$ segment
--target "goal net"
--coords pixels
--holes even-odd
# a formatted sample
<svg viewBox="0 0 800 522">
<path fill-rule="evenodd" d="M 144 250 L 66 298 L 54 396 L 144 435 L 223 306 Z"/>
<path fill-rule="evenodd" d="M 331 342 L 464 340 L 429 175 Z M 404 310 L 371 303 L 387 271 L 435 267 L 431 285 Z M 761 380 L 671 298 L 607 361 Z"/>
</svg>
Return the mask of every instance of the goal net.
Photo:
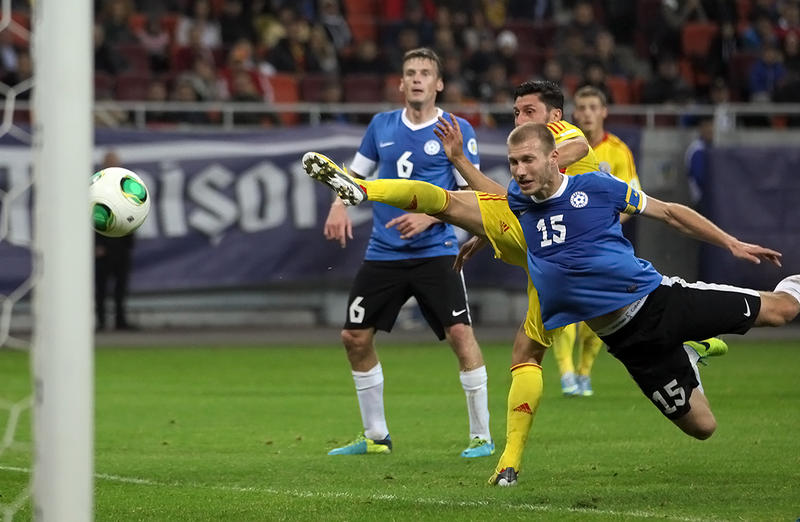
<svg viewBox="0 0 800 522">
<path fill-rule="evenodd" d="M 0 294 L 0 476 L 0 511 L 4 521 L 28 511 L 35 520 L 91 521 L 93 480 L 93 348 L 91 302 L 92 282 L 92 238 L 88 215 L 88 179 L 92 171 L 92 3 L 88 0 L 37 0 L 30 5 L 8 0 L 0 0 L 0 41 L 6 52 L 33 59 L 32 75 L 20 66 L 18 79 L 7 75 L 0 88 L 4 111 L 0 131 L 0 139 L 30 143 L 29 168 L 0 174 L 0 247 L 30 247 L 30 277 Z M 20 382 L 7 373 L 16 351 L 30 353 L 30 386 L 28 390 L 3 386 L 2 382 Z M 8 222 L 15 212 L 26 212 L 33 200 L 32 241 L 14 237 Z M 19 308 L 30 303 L 32 328 L 29 340 L 17 335 Z M 20 122 L 22 99 L 31 98 L 30 122 Z M 32 430 L 27 430 L 27 420 L 32 419 Z M 12 475 L 25 477 L 14 481 Z"/>
</svg>

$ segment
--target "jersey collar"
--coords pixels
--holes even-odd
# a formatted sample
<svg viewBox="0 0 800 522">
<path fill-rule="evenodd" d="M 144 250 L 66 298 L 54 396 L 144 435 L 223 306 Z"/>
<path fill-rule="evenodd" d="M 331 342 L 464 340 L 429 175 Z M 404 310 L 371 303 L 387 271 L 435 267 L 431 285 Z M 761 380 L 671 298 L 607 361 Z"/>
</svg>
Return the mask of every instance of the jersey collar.
<svg viewBox="0 0 800 522">
<path fill-rule="evenodd" d="M 560 197 L 565 191 L 569 181 L 569 177 L 561 172 L 562 182 L 558 189 L 554 194 L 547 198 L 541 200 L 532 195 L 529 197 L 537 204 Z"/>
<path fill-rule="evenodd" d="M 431 120 L 418 124 L 413 124 L 407 116 L 407 108 L 404 108 L 401 114 L 401 118 L 403 122 L 410 130 L 415 131 L 429 126 L 434 124 L 438 122 L 438 118 L 443 115 L 443 110 L 437 107 L 437 111 L 436 115 Z"/>
</svg>

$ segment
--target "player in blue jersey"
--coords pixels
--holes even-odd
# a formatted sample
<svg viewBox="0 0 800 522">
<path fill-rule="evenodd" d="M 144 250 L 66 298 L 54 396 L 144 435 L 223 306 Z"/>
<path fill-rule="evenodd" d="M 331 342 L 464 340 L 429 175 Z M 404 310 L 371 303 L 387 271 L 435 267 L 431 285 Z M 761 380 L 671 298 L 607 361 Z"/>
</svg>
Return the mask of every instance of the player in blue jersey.
<svg viewBox="0 0 800 522">
<path fill-rule="evenodd" d="M 597 172 L 568 177 L 558 172 L 558 154 L 552 135 L 545 125 L 528 123 L 513 130 L 508 139 L 508 157 L 514 181 L 508 193 L 509 206 L 518 217 L 528 245 L 529 274 L 538 291 L 544 326 L 549 329 L 584 320 L 603 340 L 612 354 L 621 361 L 647 397 L 684 432 L 701 440 L 711 436 L 717 425 L 700 383 L 696 367 L 697 353 L 682 346 L 685 339 L 698 340 L 725 333 L 743 334 L 754 326 L 782 326 L 800 314 L 800 274 L 784 278 L 772 292 L 703 283 L 687 283 L 681 279 L 662 276 L 650 263 L 635 256 L 631 244 L 622 236 L 619 214 L 639 214 L 665 222 L 685 234 L 729 250 L 736 257 L 756 263 L 765 260 L 781 267 L 779 252 L 737 240 L 688 207 L 651 198 L 609 174 Z"/>
<path fill-rule="evenodd" d="M 462 273 L 451 269 L 459 249 L 454 228 L 434 217 L 411 213 L 377 202 L 373 207 L 373 226 L 364 261 L 354 281 L 348 300 L 348 315 L 341 335 L 351 367 L 360 407 L 364 431 L 353 441 L 329 452 L 333 455 L 390 453 L 392 446 L 383 405 L 383 374 L 374 343 L 375 330 L 391 331 L 401 306 L 411 297 L 415 297 L 425 318 L 440 340 L 446 338 L 458 358 L 461 384 L 466 396 L 469 420 L 469 446 L 460 454 L 464 457 L 490 456 L 495 451 L 489 428 L 487 374 L 480 348 L 471 327 L 470 311 Z M 451 191 L 467 184 L 451 164 L 433 130 L 442 111 L 435 104 L 437 93 L 443 90 L 440 59 L 431 49 L 422 48 L 409 51 L 404 55 L 400 88 L 405 98 L 405 108 L 374 115 L 351 165 L 351 174 L 363 178 L 376 170 L 378 179 L 422 180 Z M 352 236 L 352 226 L 341 200 L 337 198 L 332 206 L 323 231 L 327 239 L 339 241 L 343 248 Z M 460 119 L 465 136 L 464 152 L 477 167 L 479 163 L 477 141 L 470 123 Z M 330 161 L 319 155 L 311 161 Z"/>
</svg>

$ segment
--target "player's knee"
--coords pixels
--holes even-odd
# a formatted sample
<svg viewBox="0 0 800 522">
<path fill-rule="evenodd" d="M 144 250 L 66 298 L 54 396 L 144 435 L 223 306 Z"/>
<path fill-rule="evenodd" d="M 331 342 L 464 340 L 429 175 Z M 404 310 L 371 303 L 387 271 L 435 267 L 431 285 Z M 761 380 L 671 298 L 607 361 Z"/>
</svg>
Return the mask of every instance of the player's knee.
<svg viewBox="0 0 800 522">
<path fill-rule="evenodd" d="M 362 352 L 367 350 L 370 345 L 370 336 L 368 330 L 359 330 L 343 329 L 341 332 L 341 339 L 343 344 L 348 352 Z"/>
<path fill-rule="evenodd" d="M 690 419 L 686 419 L 686 421 L 677 423 L 684 433 L 699 440 L 705 440 L 711 437 L 716 430 L 717 424 L 713 415 L 710 412 L 706 415 L 694 416 Z"/>
<path fill-rule="evenodd" d="M 783 326 L 796 318 L 800 312 L 800 303 L 788 294 L 780 292 L 771 292 L 762 294 L 762 304 L 758 319 L 756 324 L 762 326 Z"/>
</svg>

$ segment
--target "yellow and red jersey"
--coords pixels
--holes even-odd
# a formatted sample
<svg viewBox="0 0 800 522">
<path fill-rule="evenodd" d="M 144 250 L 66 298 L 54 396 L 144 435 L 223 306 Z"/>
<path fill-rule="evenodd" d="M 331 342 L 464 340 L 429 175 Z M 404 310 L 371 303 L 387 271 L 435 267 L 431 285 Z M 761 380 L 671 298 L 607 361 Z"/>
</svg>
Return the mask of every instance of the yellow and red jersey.
<svg viewBox="0 0 800 522">
<path fill-rule="evenodd" d="M 578 137 L 585 137 L 584 133 L 576 126 L 564 120 L 548 123 L 547 126 L 550 131 L 554 135 L 556 146 L 565 141 L 571 139 Z M 588 154 L 582 158 L 568 166 L 564 172 L 568 175 L 573 175 L 596 171 L 600 170 L 599 162 L 592 147 L 590 145 Z"/>
<path fill-rule="evenodd" d="M 606 132 L 602 140 L 594 149 L 596 155 L 601 165 L 600 169 L 611 174 L 627 183 L 636 190 L 640 190 L 641 186 L 637 173 L 632 153 L 627 145 L 617 136 L 611 133 Z"/>
</svg>

